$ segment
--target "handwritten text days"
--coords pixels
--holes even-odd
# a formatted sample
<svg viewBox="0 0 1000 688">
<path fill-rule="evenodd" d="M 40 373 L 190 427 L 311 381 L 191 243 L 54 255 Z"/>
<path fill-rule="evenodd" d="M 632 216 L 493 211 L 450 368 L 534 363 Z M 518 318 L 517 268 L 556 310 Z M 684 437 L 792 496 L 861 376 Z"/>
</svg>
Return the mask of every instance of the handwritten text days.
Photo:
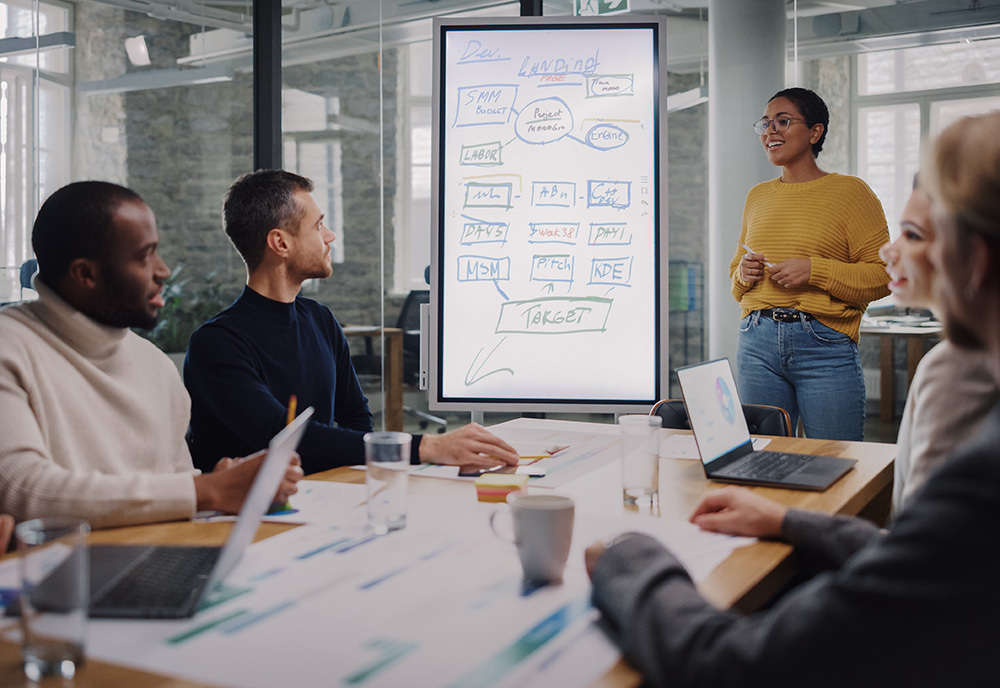
<svg viewBox="0 0 1000 688">
<path fill-rule="evenodd" d="M 473 221 L 463 224 L 462 231 L 461 244 L 466 245 L 496 243 L 502 244 L 506 241 L 509 225 L 505 223 L 496 223 L 481 221 Z"/>
</svg>

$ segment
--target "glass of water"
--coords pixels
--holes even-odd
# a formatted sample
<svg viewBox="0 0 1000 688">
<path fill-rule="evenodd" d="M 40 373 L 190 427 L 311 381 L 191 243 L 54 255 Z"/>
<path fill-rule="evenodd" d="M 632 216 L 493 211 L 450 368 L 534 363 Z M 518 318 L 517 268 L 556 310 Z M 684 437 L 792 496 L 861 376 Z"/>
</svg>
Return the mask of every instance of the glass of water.
<svg viewBox="0 0 1000 688">
<path fill-rule="evenodd" d="M 20 558 L 21 584 L 20 603 L 22 636 L 22 655 L 25 674 L 29 680 L 36 682 L 47 676 L 58 676 L 71 680 L 84 659 L 89 607 L 89 572 L 87 539 L 90 529 L 86 520 L 72 518 L 40 518 L 18 524 L 15 533 Z"/>
<path fill-rule="evenodd" d="M 620 416 L 618 421 L 621 431 L 621 454 L 623 501 L 625 505 L 654 506 L 658 504 L 659 465 L 658 450 L 658 431 L 661 425 L 661 417 L 654 415 L 629 414 Z"/>
<path fill-rule="evenodd" d="M 367 471 L 366 475 L 368 516 L 371 528 L 377 534 L 384 534 L 390 531 L 404 528 L 406 524 L 406 507 L 408 474 L 412 437 L 409 433 L 395 432 L 372 432 L 364 435 L 364 441 Z"/>
</svg>

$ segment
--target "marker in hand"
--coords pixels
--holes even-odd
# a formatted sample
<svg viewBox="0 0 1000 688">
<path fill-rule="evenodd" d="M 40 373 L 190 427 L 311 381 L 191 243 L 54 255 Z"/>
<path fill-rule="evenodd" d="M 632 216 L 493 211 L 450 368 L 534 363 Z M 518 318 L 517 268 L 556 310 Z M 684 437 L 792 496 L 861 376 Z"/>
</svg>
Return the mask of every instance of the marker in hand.
<svg viewBox="0 0 1000 688">
<path fill-rule="evenodd" d="M 294 511 L 290 501 L 283 502 L 285 503 L 273 502 L 267 513 L 271 515 L 278 513 Z M 291 424 L 294 420 L 296 416 L 297 398 L 294 394 L 290 396 L 288 408 L 288 412 L 286 426 Z"/>
<path fill-rule="evenodd" d="M 750 253 L 758 254 L 758 253 L 742 242 L 738 242 L 740 246 Z M 766 261 L 762 261 L 766 267 L 772 267 L 773 263 Z"/>
</svg>

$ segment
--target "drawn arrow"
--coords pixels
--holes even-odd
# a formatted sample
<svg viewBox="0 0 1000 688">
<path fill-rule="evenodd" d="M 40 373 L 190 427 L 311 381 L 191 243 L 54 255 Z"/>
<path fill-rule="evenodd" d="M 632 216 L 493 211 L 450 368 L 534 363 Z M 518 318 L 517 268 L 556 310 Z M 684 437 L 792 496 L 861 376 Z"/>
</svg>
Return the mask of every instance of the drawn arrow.
<svg viewBox="0 0 1000 688">
<path fill-rule="evenodd" d="M 497 280 L 494 280 L 493 283 L 495 287 L 498 292 L 504 299 L 505 300 L 509 300 L 509 298 L 500 288 Z"/>
<path fill-rule="evenodd" d="M 552 293 L 554 290 L 554 283 L 549 283 L 543 286 L 543 290 L 547 293 Z"/>
<path fill-rule="evenodd" d="M 480 354 L 484 352 L 484 347 L 478 351 L 471 364 L 465 378 L 465 386 L 471 386 L 491 375 L 499 373 L 507 373 L 513 376 L 515 372 L 510 368 L 500 368 L 481 373 L 482 369 L 493 354 L 506 339 L 504 336 L 497 344 L 483 359 L 481 363 L 476 367 Z"/>
</svg>

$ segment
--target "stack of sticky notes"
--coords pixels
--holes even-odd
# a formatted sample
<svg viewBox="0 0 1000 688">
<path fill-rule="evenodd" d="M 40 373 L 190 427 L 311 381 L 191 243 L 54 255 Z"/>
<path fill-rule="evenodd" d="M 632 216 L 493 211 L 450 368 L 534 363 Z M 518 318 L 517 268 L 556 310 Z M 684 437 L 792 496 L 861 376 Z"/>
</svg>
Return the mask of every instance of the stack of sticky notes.
<svg viewBox="0 0 1000 688">
<path fill-rule="evenodd" d="M 487 473 L 477 478 L 474 483 L 476 488 L 478 500 L 482 502 L 503 502 L 509 493 L 523 489 L 528 481 L 529 475 Z"/>
</svg>

